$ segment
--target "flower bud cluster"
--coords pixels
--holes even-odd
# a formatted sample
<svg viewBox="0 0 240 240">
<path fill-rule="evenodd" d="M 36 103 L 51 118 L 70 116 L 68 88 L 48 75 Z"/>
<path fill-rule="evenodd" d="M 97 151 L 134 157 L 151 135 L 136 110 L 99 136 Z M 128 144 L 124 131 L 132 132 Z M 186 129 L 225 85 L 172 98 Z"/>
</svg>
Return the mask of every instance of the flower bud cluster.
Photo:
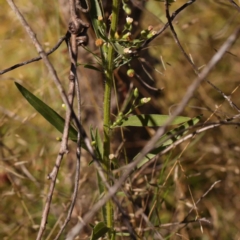
<svg viewBox="0 0 240 240">
<path fill-rule="evenodd" d="M 153 30 L 153 26 L 150 25 L 147 29 L 141 31 L 141 37 L 145 39 L 148 39 L 155 35 L 156 35 L 157 32 Z"/>
</svg>

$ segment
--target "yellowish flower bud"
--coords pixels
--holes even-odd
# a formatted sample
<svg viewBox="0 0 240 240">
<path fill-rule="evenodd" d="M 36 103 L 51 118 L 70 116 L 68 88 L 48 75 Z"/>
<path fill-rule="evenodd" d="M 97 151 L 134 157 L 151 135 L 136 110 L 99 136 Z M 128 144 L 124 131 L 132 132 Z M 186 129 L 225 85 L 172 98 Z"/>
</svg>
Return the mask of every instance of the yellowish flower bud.
<svg viewBox="0 0 240 240">
<path fill-rule="evenodd" d="M 100 37 L 99 39 L 96 39 L 95 44 L 98 48 L 99 47 L 103 45 L 103 41 Z"/>
<path fill-rule="evenodd" d="M 139 92 L 137 87 L 136 89 L 135 87 L 134 92 L 133 94 L 136 99 L 139 95 Z"/>
<path fill-rule="evenodd" d="M 127 75 L 130 77 L 134 77 L 135 73 L 134 69 L 130 69 L 127 71 Z"/>
<path fill-rule="evenodd" d="M 140 100 L 141 105 L 142 104 L 145 104 L 149 102 L 151 99 L 150 97 L 146 98 L 147 97 L 143 98 Z"/>
</svg>

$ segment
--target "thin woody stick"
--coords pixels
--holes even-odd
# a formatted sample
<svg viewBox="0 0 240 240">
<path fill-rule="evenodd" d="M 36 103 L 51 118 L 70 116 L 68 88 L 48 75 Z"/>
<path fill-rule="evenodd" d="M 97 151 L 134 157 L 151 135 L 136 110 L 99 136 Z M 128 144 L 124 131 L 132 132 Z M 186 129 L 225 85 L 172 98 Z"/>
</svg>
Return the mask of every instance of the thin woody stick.
<svg viewBox="0 0 240 240">
<path fill-rule="evenodd" d="M 35 62 L 40 60 L 43 58 L 40 56 L 38 57 L 36 57 L 31 59 L 14 65 L 10 67 L 0 71 L 0 75 L 2 75 L 6 73 L 22 66 L 24 66 L 33 62 Z M 46 55 L 50 55 L 51 54 L 55 51 L 57 50 L 64 40 L 65 40 L 69 37 L 67 32 L 66 35 L 59 39 L 59 41 L 57 43 L 52 49 L 47 52 L 46 51 Z"/>
<path fill-rule="evenodd" d="M 145 47 L 157 37 L 165 31 L 169 26 L 169 22 L 167 22 L 160 30 L 156 32 L 156 34 L 149 39 L 144 42 L 140 48 L 137 49 L 140 50 L 144 48 Z M 189 0 L 188 2 L 184 4 L 173 13 L 170 18 L 171 20 L 172 22 L 178 14 L 186 8 L 192 4 L 196 1 L 198 0 Z"/>
<path fill-rule="evenodd" d="M 77 87 L 76 92 L 77 90 L 78 103 L 77 101 L 78 107 L 78 120 L 80 123 L 81 119 L 81 106 L 80 91 L 78 83 L 77 68 L 77 67 L 78 48 L 76 39 L 77 35 L 71 33 L 71 37 L 69 42 L 68 43 L 69 53 L 71 61 L 70 73 L 69 74 L 69 79 L 72 84 Z M 58 233 L 54 239 L 55 240 L 59 239 L 63 231 L 70 220 L 71 218 L 72 212 L 76 202 L 79 187 L 80 171 L 81 148 L 81 134 L 78 130 L 77 140 L 76 161 L 76 169 L 75 174 L 74 189 L 71 203 L 65 220 Z M 71 18 L 73 22 L 77 22 L 76 7 L 76 5 L 75 0 L 69 0 L 69 3 L 71 11 Z"/>
</svg>

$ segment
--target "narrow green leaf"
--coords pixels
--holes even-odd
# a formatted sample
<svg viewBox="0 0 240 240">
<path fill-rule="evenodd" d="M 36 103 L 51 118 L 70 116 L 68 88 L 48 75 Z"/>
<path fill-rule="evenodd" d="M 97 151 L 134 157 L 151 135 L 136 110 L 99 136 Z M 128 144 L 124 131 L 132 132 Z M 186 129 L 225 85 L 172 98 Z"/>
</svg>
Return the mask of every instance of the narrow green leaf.
<svg viewBox="0 0 240 240">
<path fill-rule="evenodd" d="M 16 85 L 18 89 L 24 97 L 35 109 L 38 112 L 51 124 L 59 131 L 62 133 L 63 132 L 65 120 L 56 112 L 42 101 L 25 88 L 21 85 L 19 83 L 15 82 L 15 86 Z M 70 124 L 69 131 L 69 138 L 74 141 L 78 140 L 77 139 L 77 132 L 75 128 L 71 125 Z"/>
<path fill-rule="evenodd" d="M 145 126 L 152 127 L 162 126 L 166 122 L 169 117 L 169 115 L 152 114 L 148 115 L 140 114 L 142 115 L 133 115 L 122 119 L 122 121 L 116 126 L 114 127 L 124 127 L 128 126 L 141 127 Z M 175 118 L 171 125 L 174 125 L 182 123 L 187 121 L 191 119 L 188 117 L 179 116 Z"/>
<path fill-rule="evenodd" d="M 175 142 L 175 141 L 179 139 L 184 135 L 189 132 L 189 128 L 195 125 L 199 122 L 202 117 L 202 115 L 200 115 L 196 117 L 191 119 L 186 122 L 182 124 L 178 127 L 168 132 L 162 136 L 156 145 L 158 147 L 163 147 L 168 146 Z M 170 139 L 169 139 L 162 144 L 162 143 L 165 139 L 169 138 L 170 136 Z"/>
<path fill-rule="evenodd" d="M 91 19 L 95 34 L 97 35 L 97 38 L 100 38 L 98 28 L 99 27 L 98 24 L 98 17 L 102 17 L 103 19 L 103 15 L 102 12 L 101 7 L 98 0 L 90 0 L 91 8 L 89 12 L 90 18 Z"/>
<path fill-rule="evenodd" d="M 197 124 L 200 120 L 202 116 L 203 115 L 201 115 L 194 118 L 193 118 L 170 131 L 163 135 L 156 144 L 156 147 L 151 152 L 147 154 L 137 166 L 137 168 L 139 168 L 149 161 L 166 148 L 172 144 L 183 136 L 187 134 L 189 132 L 188 128 Z M 133 160 L 137 158 L 138 154 L 134 157 L 134 159 Z M 163 140 L 167 139 L 166 140 L 166 141 Z"/>
<path fill-rule="evenodd" d="M 92 65 L 86 64 L 83 65 L 84 67 L 85 68 L 91 69 L 97 71 L 102 72 L 100 69 Z"/>
<path fill-rule="evenodd" d="M 106 226 L 104 222 L 99 222 L 98 224 L 94 226 L 90 240 L 95 240 L 99 239 L 99 238 L 104 236 L 110 229 Z"/>
<path fill-rule="evenodd" d="M 91 126 L 90 130 L 91 138 L 94 143 L 94 151 L 97 158 L 101 161 L 102 158 L 103 160 L 103 143 L 100 135 L 98 129 L 94 130 Z M 90 165 L 92 164 L 94 160 L 93 160 L 88 164 Z"/>
<path fill-rule="evenodd" d="M 103 159 L 103 145 L 101 137 L 97 128 L 95 131 L 91 126 L 90 130 L 91 138 L 94 143 L 94 145 L 95 153 L 97 157 L 99 160 Z M 91 163 L 93 162 L 92 160 Z"/>
</svg>

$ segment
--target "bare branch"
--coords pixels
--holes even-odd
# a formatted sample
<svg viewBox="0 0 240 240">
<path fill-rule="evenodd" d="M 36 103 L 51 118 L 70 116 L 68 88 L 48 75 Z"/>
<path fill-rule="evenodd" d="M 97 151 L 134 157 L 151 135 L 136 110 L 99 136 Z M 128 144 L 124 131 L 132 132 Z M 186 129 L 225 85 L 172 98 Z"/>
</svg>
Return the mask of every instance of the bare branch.
<svg viewBox="0 0 240 240">
<path fill-rule="evenodd" d="M 205 193 L 196 201 L 195 205 L 196 205 L 210 192 L 215 186 L 217 184 L 221 182 L 221 180 L 217 180 L 219 181 L 215 181 Z M 188 217 L 190 214 L 194 209 L 194 207 L 192 207 L 188 213 L 187 215 L 182 222 L 186 222 Z"/>
<path fill-rule="evenodd" d="M 175 41 L 184 55 L 188 61 L 192 66 L 196 73 L 198 74 L 198 70 L 194 63 L 192 62 L 190 58 L 185 51 L 181 44 L 179 40 L 176 32 L 173 26 L 171 17 L 170 16 L 169 9 L 169 5 L 170 5 L 167 0 L 165 0 L 166 17 L 172 33 L 174 37 Z"/>
<path fill-rule="evenodd" d="M 235 1 L 231 0 L 229 0 L 230 3 L 239 11 L 240 11 L 240 7 L 237 5 Z"/>
<path fill-rule="evenodd" d="M 33 62 L 38 61 L 42 59 L 41 55 L 40 57 L 36 57 L 24 62 L 19 63 L 14 65 L 10 67 L 0 71 L 0 75 L 2 75 L 6 73 L 22 66 L 24 66 Z M 57 50 L 64 40 L 65 40 L 69 37 L 67 32 L 66 35 L 59 39 L 59 40 L 55 46 L 50 50 L 47 53 L 46 51 L 46 55 L 50 55 L 51 54 L 55 51 Z"/>
<path fill-rule="evenodd" d="M 168 22 L 164 25 L 163 29 L 162 27 L 159 31 L 157 31 L 155 35 L 154 35 L 149 39 L 144 42 L 138 50 L 140 50 L 144 48 L 145 47 L 156 38 L 161 34 L 168 28 L 169 24 L 169 22 Z M 198 0 L 189 0 L 188 2 L 184 4 L 173 13 L 170 19 L 171 19 L 171 23 L 179 13 L 192 4 L 196 1 Z"/>
<path fill-rule="evenodd" d="M 172 21 L 170 17 L 169 10 L 169 4 L 167 0 L 165 1 L 166 13 L 166 17 L 167 17 L 170 28 L 175 40 L 175 41 L 179 47 L 181 51 L 184 55 L 187 60 L 193 68 L 196 74 L 198 75 L 199 73 L 199 71 L 197 67 L 192 61 L 184 49 L 179 40 L 176 32 L 173 26 Z M 230 98 L 227 96 L 218 88 L 211 82 L 207 79 L 205 81 L 209 84 L 216 90 L 227 100 L 231 107 L 238 111 L 238 113 L 240 113 L 240 109 L 236 104 L 232 102 Z"/>
<path fill-rule="evenodd" d="M 145 232 L 159 229 L 164 228 L 172 228 L 174 226 L 180 226 L 184 224 L 184 225 L 197 222 L 201 222 L 210 224 L 210 221 L 205 218 L 198 218 L 200 219 L 196 219 L 188 220 L 187 222 L 187 220 L 183 222 L 184 221 L 180 222 L 174 222 L 170 223 L 162 224 L 158 226 L 152 226 L 139 229 L 140 228 L 136 228 L 135 231 L 141 231 Z M 124 231 L 127 229 L 123 227 L 115 229 L 118 231 Z"/>
<path fill-rule="evenodd" d="M 77 101 L 78 107 L 78 114 L 77 118 L 80 123 L 81 119 L 81 104 L 80 91 L 78 81 L 77 70 L 77 66 L 78 48 L 76 39 L 77 35 L 75 34 L 71 34 L 71 40 L 68 44 L 69 53 L 71 61 L 71 64 L 69 76 L 70 84 L 74 84 L 74 88 L 72 90 L 71 95 L 74 96 L 74 91 L 75 85 L 77 86 L 76 93 L 77 91 L 78 103 Z M 80 171 L 81 148 L 81 133 L 82 132 L 78 131 L 77 141 L 76 160 L 76 164 L 75 177 L 73 194 L 71 203 L 68 211 L 67 216 L 56 237 L 53 239 L 58 240 L 66 226 L 70 220 L 71 218 L 72 212 L 76 202 L 79 187 Z M 71 17 L 75 23 L 77 21 L 77 17 L 76 13 L 75 4 L 76 4 L 74 0 L 69 0 L 69 3 L 71 11 Z"/>
</svg>

